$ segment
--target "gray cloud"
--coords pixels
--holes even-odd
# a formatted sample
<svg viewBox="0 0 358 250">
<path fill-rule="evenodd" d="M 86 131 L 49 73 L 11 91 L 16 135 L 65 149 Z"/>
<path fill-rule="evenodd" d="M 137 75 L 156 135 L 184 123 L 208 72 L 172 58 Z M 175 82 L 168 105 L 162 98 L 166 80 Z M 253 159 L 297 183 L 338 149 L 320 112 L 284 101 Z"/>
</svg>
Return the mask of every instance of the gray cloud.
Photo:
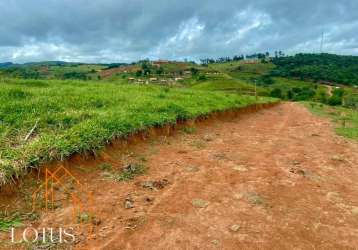
<svg viewBox="0 0 358 250">
<path fill-rule="evenodd" d="M 143 0 L 133 0 L 129 1 L 119 0 L 9 0 L 0 2 L 0 61 L 13 61 L 18 62 L 48 60 L 57 60 L 95 62 L 131 61 L 145 58 L 196 59 L 204 57 L 214 57 L 261 51 L 283 50 L 289 53 L 304 52 L 318 52 L 319 48 L 321 33 L 325 34 L 324 52 L 358 54 L 358 20 L 356 16 L 358 5 L 357 0 L 343 0 L 339 1 L 327 0 L 255 0 L 251 1 L 233 0 L 180 0 L 157 0 L 153 1 Z"/>
</svg>

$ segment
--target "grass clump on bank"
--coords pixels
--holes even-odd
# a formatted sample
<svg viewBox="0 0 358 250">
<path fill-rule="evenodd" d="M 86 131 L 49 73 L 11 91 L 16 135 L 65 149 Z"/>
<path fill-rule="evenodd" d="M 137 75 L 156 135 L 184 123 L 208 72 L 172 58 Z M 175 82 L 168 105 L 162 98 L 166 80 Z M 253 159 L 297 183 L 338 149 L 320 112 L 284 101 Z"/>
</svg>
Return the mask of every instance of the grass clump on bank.
<svg viewBox="0 0 358 250">
<path fill-rule="evenodd" d="M 358 114 L 357 110 L 350 109 L 338 106 L 334 107 L 322 104 L 311 102 L 305 102 L 305 106 L 309 108 L 314 114 L 330 118 L 334 122 L 336 126 L 336 132 L 340 135 L 349 138 L 353 139 L 358 140 Z"/>
<path fill-rule="evenodd" d="M 23 225 L 22 224 L 21 221 L 17 218 L 0 218 L 0 232 L 8 232 L 11 228 L 15 227 L 19 227 Z"/>
<path fill-rule="evenodd" d="M 167 123 L 174 123 L 179 119 L 189 119 L 215 111 L 247 106 L 255 102 L 253 97 L 186 89 L 164 88 L 150 85 L 146 86 L 128 85 L 105 82 L 64 81 L 18 80 L 3 80 L 0 90 L 0 184 L 6 183 L 24 173 L 27 168 L 36 167 L 40 164 L 52 160 L 61 160 L 75 153 L 80 153 L 97 150 L 113 139 L 126 136 L 137 131 L 153 126 L 160 126 Z M 269 102 L 274 100 L 269 98 L 260 98 L 260 102 Z"/>
</svg>

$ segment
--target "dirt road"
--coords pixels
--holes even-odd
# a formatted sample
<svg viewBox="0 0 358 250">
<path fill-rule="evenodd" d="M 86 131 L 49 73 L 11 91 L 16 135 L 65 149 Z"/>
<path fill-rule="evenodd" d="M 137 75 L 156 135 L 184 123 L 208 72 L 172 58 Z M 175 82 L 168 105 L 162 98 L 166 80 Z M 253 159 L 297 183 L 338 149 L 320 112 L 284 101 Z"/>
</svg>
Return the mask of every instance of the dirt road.
<svg viewBox="0 0 358 250">
<path fill-rule="evenodd" d="M 109 228 L 101 237 L 89 242 L 87 246 L 95 246 L 105 249 L 312 249 L 356 249 L 358 245 L 358 149 L 357 145 L 336 136 L 329 122 L 313 116 L 303 107 L 297 104 L 289 103 L 230 121 L 219 121 L 213 125 L 199 128 L 195 134 L 178 135 L 172 138 L 167 138 L 161 143 L 149 145 L 144 149 L 138 149 L 136 153 L 147 155 L 148 174 L 138 178 L 123 190 L 123 184 L 119 186 L 108 185 L 104 190 L 98 190 L 96 194 L 102 215 L 104 224 Z M 170 182 L 161 189 L 149 190 L 137 184 L 146 181 L 156 181 L 166 179 Z M 133 209 L 124 209 L 122 203 L 124 196 L 130 195 L 134 205 Z M 130 229 L 123 228 L 115 219 L 129 224 Z M 118 205 L 112 206 L 117 194 L 119 199 Z"/>
<path fill-rule="evenodd" d="M 98 171 L 88 174 L 85 180 L 94 193 L 96 201 L 95 215 L 100 219 L 97 233 L 88 240 L 79 243 L 77 247 L 108 250 L 115 249 L 358 249 L 358 145 L 335 135 L 333 128 L 329 121 L 314 116 L 301 105 L 292 103 L 284 103 L 275 107 L 226 121 L 216 121 L 210 125 L 200 126 L 195 132 L 191 130 L 171 137 L 162 137 L 150 142 L 136 146 L 126 156 L 109 153 L 104 157 L 108 161 L 120 165 L 135 159 L 141 159 L 148 168 L 148 173 L 129 182 L 115 182 L 104 179 Z M 55 213 L 57 217 L 64 211 Z"/>
</svg>

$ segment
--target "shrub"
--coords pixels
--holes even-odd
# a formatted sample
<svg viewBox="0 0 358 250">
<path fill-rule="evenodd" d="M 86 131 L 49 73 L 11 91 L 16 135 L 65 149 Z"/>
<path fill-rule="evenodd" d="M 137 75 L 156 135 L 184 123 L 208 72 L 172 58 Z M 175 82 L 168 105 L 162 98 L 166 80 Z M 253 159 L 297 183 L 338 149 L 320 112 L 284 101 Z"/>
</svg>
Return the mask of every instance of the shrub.
<svg viewBox="0 0 358 250">
<path fill-rule="evenodd" d="M 281 89 L 277 88 L 275 88 L 271 91 L 270 95 L 271 97 L 282 98 L 282 93 Z"/>
</svg>

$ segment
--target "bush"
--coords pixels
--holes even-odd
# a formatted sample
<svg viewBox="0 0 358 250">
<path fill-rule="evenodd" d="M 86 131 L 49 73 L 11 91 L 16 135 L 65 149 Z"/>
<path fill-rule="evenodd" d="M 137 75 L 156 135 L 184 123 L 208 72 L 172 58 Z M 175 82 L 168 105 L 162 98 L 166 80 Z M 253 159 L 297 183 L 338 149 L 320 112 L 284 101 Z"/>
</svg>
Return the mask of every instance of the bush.
<svg viewBox="0 0 358 250">
<path fill-rule="evenodd" d="M 270 85 L 274 84 L 274 80 L 268 75 L 264 75 L 259 79 L 259 83 L 263 85 Z"/>
<path fill-rule="evenodd" d="M 344 90 L 342 89 L 336 89 L 332 92 L 332 96 L 329 98 L 328 103 L 328 104 L 333 106 L 342 105 L 342 101 L 344 93 Z"/>
<path fill-rule="evenodd" d="M 358 109 L 358 94 L 354 95 L 355 94 L 351 94 L 347 96 L 344 99 L 344 104 L 343 102 L 344 107 L 356 109 Z"/>
<path fill-rule="evenodd" d="M 275 88 L 271 91 L 270 96 L 273 97 L 278 98 L 282 98 L 282 93 L 281 89 L 277 88 Z"/>
<path fill-rule="evenodd" d="M 299 90 L 300 91 L 295 90 L 297 91 L 295 96 L 294 99 L 296 101 L 303 101 L 313 99 L 311 98 L 315 96 L 315 94 L 316 94 L 314 90 L 310 88 L 302 88 L 297 90 Z"/>
<path fill-rule="evenodd" d="M 207 80 L 207 77 L 204 75 L 200 75 L 198 78 L 199 81 L 203 81 Z"/>
<path fill-rule="evenodd" d="M 328 100 L 328 104 L 334 106 L 341 105 L 342 103 L 342 98 L 336 95 L 331 96 Z"/>
</svg>

